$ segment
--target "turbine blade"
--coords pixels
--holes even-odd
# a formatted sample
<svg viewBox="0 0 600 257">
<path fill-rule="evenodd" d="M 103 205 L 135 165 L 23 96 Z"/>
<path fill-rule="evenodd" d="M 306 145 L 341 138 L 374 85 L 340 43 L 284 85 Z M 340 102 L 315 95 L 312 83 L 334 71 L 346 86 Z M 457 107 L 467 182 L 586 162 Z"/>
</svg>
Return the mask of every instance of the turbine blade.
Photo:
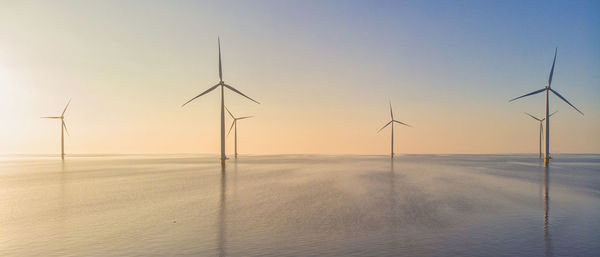
<svg viewBox="0 0 600 257">
<path fill-rule="evenodd" d="M 394 121 L 391 121 L 389 122 L 380 129 L 377 133 L 378 133 L 393 122 Z"/>
<path fill-rule="evenodd" d="M 395 122 L 409 127 L 413 127 L 405 123 L 395 120 L 392 121 Z"/>
<path fill-rule="evenodd" d="M 61 115 L 61 116 L 65 116 L 64 115 L 71 101 L 71 99 L 70 99 L 64 109 Z"/>
<path fill-rule="evenodd" d="M 554 112 L 548 115 L 551 116 L 558 112 L 559 111 L 556 111 Z"/>
<path fill-rule="evenodd" d="M 546 88 L 542 88 L 542 89 L 526 94 L 519 97 L 514 98 L 508 101 L 511 102 L 518 99 L 528 96 L 536 94 L 544 91 L 545 89 L 546 91 Z"/>
<path fill-rule="evenodd" d="M 236 121 L 235 119 L 232 123 L 232 124 L 227 134 L 228 135 L 229 135 L 234 126 L 236 122 Z"/>
<path fill-rule="evenodd" d="M 246 117 L 241 117 L 236 119 L 236 120 L 240 120 L 255 117 L 253 116 L 244 116 Z"/>
<path fill-rule="evenodd" d="M 213 90 L 220 85 L 220 83 L 212 87 L 195 97 L 183 104 L 182 107 L 189 103 L 190 102 L 203 95 L 208 93 L 209 92 Z"/>
<path fill-rule="evenodd" d="M 538 118 L 526 112 L 524 112 L 525 114 L 538 121 L 543 121 L 539 119 Z"/>
<path fill-rule="evenodd" d="M 42 118 L 54 119 L 58 119 L 61 117 L 39 117 Z"/>
<path fill-rule="evenodd" d="M 391 104 L 391 100 L 389 103 L 390 109 L 391 120 L 395 119 L 393 117 L 393 113 Z"/>
<path fill-rule="evenodd" d="M 260 103 L 249 97 L 244 94 L 236 89 L 232 87 L 231 86 L 224 83 L 223 84 L 224 86 L 233 91 L 241 95 L 258 104 L 260 104 Z"/>
<path fill-rule="evenodd" d="M 555 66 L 556 57 L 557 53 L 557 49 L 556 47 L 555 52 L 553 63 L 551 69 L 551 71 L 549 75 L 548 83 L 548 87 L 551 87 L 551 84 L 554 70 Z"/>
<path fill-rule="evenodd" d="M 218 36 L 218 45 L 219 61 L 219 76 L 221 82 L 222 80 L 222 69 L 221 54 L 220 43 L 220 39 Z"/>
<path fill-rule="evenodd" d="M 226 106 L 225 108 L 231 117 L 235 120 L 236 119 L 233 115 L 228 109 Z"/>
<path fill-rule="evenodd" d="M 557 92 L 554 90 L 550 88 L 551 91 L 561 99 L 564 101 L 576 110 L 577 110 L 580 114 L 585 115 L 578 109 L 562 96 Z"/>
<path fill-rule="evenodd" d="M 67 134 L 67 135 L 71 136 L 70 135 L 68 131 L 67 127 L 63 119 L 62 123 L 63 127 L 64 127 L 65 131 Z"/>
</svg>

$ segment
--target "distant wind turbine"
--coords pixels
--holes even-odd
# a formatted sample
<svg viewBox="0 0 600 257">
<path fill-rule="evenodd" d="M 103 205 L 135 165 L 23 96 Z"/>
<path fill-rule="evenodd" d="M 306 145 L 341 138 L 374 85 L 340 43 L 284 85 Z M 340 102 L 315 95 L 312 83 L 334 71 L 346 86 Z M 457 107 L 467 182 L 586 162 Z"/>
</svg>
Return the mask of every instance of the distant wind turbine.
<svg viewBox="0 0 600 257">
<path fill-rule="evenodd" d="M 394 154 L 394 123 L 398 123 L 406 126 L 411 127 L 411 126 L 402 122 L 398 121 L 394 119 L 393 114 L 391 103 L 390 101 L 390 109 L 391 121 L 389 122 L 380 129 L 377 133 L 378 133 L 386 127 L 391 124 L 392 125 L 391 130 L 391 158 L 393 158 Z"/>
<path fill-rule="evenodd" d="M 229 108 L 225 107 L 230 116 L 233 118 L 232 126 L 230 128 L 227 135 L 229 135 L 232 129 L 235 127 L 234 136 L 234 143 L 235 155 L 234 155 L 236 159 L 238 154 L 237 151 L 237 121 L 240 120 L 250 118 L 254 116 L 248 116 L 236 118 L 228 109 Z"/>
<path fill-rule="evenodd" d="M 222 78 L 222 68 L 221 59 L 220 42 L 220 38 L 218 38 L 219 65 L 219 77 L 220 81 L 215 85 L 183 104 L 182 107 L 199 97 L 208 93 L 216 88 L 220 86 L 221 92 L 221 156 L 220 161 L 221 159 L 221 165 L 225 165 L 226 156 L 225 153 L 225 116 L 224 111 L 225 113 L 224 104 L 224 89 L 225 87 L 236 93 L 241 95 L 258 104 L 260 103 L 249 97 L 244 94 L 231 86 L 225 83 Z"/>
<path fill-rule="evenodd" d="M 546 95 L 546 100 L 545 111 L 546 115 L 545 119 L 546 125 L 546 135 L 545 139 L 546 141 L 545 150 L 545 154 L 544 163 L 547 164 L 549 163 L 551 157 L 549 151 L 550 134 L 549 132 L 550 128 L 550 124 L 549 103 L 549 92 L 552 92 L 562 100 L 579 112 L 582 116 L 584 114 L 561 95 L 553 89 L 551 88 L 551 84 L 554 70 L 555 66 L 557 52 L 557 48 L 556 48 L 553 62 L 549 76 L 548 83 L 546 87 L 524 95 L 509 100 L 509 102 L 528 96 L 536 94 L 545 91 Z"/>
<path fill-rule="evenodd" d="M 542 124 L 545 119 L 546 118 L 540 119 L 538 118 L 526 112 L 524 113 L 539 122 L 539 158 L 542 158 L 542 150 L 543 132 L 543 124 Z M 556 111 L 549 115 L 550 116 L 554 115 L 554 114 L 559 111 Z"/>
<path fill-rule="evenodd" d="M 67 132 L 67 135 L 69 135 L 66 125 L 64 121 L 64 115 L 69 105 L 71 100 L 69 100 L 62 113 L 61 116 L 51 117 L 42 117 L 40 118 L 55 119 L 60 119 L 61 121 L 61 159 L 65 160 L 64 159 L 64 132 Z"/>
</svg>

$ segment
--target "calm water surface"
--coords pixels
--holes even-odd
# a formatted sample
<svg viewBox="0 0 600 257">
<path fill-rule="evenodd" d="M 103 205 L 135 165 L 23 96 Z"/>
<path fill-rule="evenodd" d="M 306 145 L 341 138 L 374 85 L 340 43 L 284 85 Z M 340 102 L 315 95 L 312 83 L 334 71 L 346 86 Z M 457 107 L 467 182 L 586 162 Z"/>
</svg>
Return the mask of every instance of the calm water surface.
<svg viewBox="0 0 600 257">
<path fill-rule="evenodd" d="M 414 155 L 397 157 L 394 161 L 382 156 L 248 156 L 228 161 L 226 169 L 222 171 L 216 156 L 178 155 L 108 155 L 104 156 L 72 156 L 63 162 L 51 156 L 0 156 L 0 256 L 450 256 L 600 256 L 600 155 L 556 155 L 549 168 L 544 168 L 535 155 Z"/>
</svg>

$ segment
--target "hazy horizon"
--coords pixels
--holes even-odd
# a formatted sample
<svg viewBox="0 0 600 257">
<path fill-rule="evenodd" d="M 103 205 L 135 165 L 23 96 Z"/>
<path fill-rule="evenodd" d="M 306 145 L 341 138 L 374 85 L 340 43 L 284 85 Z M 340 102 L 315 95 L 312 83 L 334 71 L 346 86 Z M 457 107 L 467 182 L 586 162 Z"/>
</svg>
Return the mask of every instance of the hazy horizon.
<svg viewBox="0 0 600 257">
<path fill-rule="evenodd" d="M 192 155 L 205 157 L 210 156 L 214 156 L 217 160 L 219 157 L 219 153 L 203 153 L 183 152 L 179 153 L 175 152 L 171 153 L 101 153 L 85 153 L 65 154 L 66 158 L 68 156 L 73 158 L 82 157 L 124 156 L 175 156 L 180 155 L 185 156 Z M 240 158 L 247 157 L 289 156 L 315 156 L 332 157 L 336 156 L 371 157 L 389 157 L 389 154 L 352 154 L 354 153 L 342 154 L 314 153 L 260 153 L 258 154 L 238 154 Z M 394 158 L 405 156 L 537 156 L 539 153 L 395 153 Z M 2 153 L 0 156 L 8 156 L 15 157 L 19 156 L 46 157 L 60 157 L 60 153 Z M 560 158 L 562 156 L 593 155 L 600 155 L 600 153 L 552 153 L 553 158 L 554 157 Z M 227 159 L 232 161 L 236 160 L 231 152 L 227 154 Z"/>
<path fill-rule="evenodd" d="M 139 154 L 200 153 L 215 154 L 219 152 L 219 95 L 212 92 L 181 108 L 182 104 L 218 82 L 217 36 L 221 38 L 224 81 L 262 103 L 258 105 L 230 92 L 225 93 L 226 105 L 237 116 L 256 115 L 238 125 L 238 151 L 240 155 L 296 154 L 384 155 L 389 153 L 390 128 L 377 132 L 389 119 L 388 100 L 393 104 L 395 118 L 412 126 L 395 128 L 395 153 L 400 154 L 483 154 L 538 153 L 538 124 L 522 112 L 543 115 L 544 98 L 541 94 L 509 103 L 509 99 L 543 87 L 547 80 L 555 47 L 559 51 L 552 87 L 586 114 L 581 115 L 555 96 L 550 97 L 552 111 L 559 111 L 551 120 L 551 153 L 600 153 L 600 16 L 600 3 L 583 1 L 561 2 L 495 2 L 391 1 L 371 2 L 351 1 L 318 3 L 313 1 L 281 2 L 273 1 L 241 2 L 92 2 L 62 1 L 58 2 L 5 2 L 0 9 L 0 114 L 4 121 L 0 133 L 0 154 L 60 154 L 60 122 L 39 117 L 59 115 L 68 100 L 73 99 L 65 117 L 70 136 L 65 135 L 65 154 Z M 233 134 L 227 137 L 227 154 L 233 154 Z M 227 117 L 227 130 L 232 121 Z"/>
</svg>

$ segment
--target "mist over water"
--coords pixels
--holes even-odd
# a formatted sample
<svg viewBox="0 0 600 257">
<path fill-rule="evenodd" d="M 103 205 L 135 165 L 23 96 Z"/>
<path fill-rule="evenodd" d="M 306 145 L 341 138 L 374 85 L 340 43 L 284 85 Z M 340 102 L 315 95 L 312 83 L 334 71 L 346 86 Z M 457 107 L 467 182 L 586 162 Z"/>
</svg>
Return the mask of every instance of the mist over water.
<svg viewBox="0 0 600 257">
<path fill-rule="evenodd" d="M 52 156 L 1 156 L 0 164 L 0 256 L 354 256 L 600 256 L 600 155 L 555 155 L 548 169 L 534 155 L 413 155 L 396 157 L 394 161 L 385 156 L 308 156 L 304 155 L 242 156 L 237 160 L 228 160 L 226 170 L 221 169 L 217 156 L 177 155 L 106 155 L 102 156 L 70 156 L 63 162 Z"/>
</svg>

